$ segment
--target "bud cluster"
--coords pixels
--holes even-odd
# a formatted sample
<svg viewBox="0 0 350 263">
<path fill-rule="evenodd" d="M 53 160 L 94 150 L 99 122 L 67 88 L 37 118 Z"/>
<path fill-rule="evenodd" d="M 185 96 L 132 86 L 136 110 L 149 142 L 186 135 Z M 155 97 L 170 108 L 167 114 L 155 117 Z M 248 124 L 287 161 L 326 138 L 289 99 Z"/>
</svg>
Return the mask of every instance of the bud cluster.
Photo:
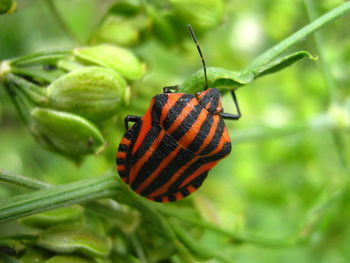
<svg viewBox="0 0 350 263">
<path fill-rule="evenodd" d="M 141 78 L 144 73 L 144 66 L 130 50 L 116 46 L 104 44 L 86 47 L 82 47 L 64 51 L 34 54 L 0 63 L 0 80 L 6 88 L 16 105 L 22 118 L 37 141 L 48 149 L 61 154 L 77 162 L 81 160 L 86 154 L 99 153 L 104 149 L 105 141 L 100 129 L 104 121 L 118 115 L 122 107 L 128 104 L 130 95 L 130 85 L 136 80 Z"/>
</svg>

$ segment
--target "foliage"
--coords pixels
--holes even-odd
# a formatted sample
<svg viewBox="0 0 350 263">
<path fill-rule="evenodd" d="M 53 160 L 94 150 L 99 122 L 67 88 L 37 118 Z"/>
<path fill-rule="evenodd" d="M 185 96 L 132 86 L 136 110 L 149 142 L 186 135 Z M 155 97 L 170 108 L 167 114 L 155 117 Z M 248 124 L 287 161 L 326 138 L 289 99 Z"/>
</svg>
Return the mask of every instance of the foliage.
<svg viewBox="0 0 350 263">
<path fill-rule="evenodd" d="M 1 13 L 0 44 L 0 113 L 1 131 L 0 168 L 0 180 L 7 183 L 0 186 L 0 261 L 11 262 L 209 262 L 346 262 L 350 255 L 348 244 L 350 233 L 347 224 L 350 162 L 349 116 L 349 30 L 345 23 L 333 22 L 350 13 L 350 3 L 337 0 L 319 1 L 308 0 L 300 1 L 284 0 L 275 5 L 270 2 L 205 0 L 131 1 L 75 1 L 17 2 L 0 0 Z M 126 114 L 143 115 L 153 95 L 161 92 L 161 87 L 180 83 L 180 92 L 195 93 L 204 87 L 203 68 L 191 75 L 200 65 L 200 59 L 186 29 L 187 22 L 194 27 L 208 66 L 209 86 L 218 88 L 222 92 L 225 111 L 233 106 L 226 91 L 240 88 L 238 95 L 244 117 L 238 122 L 226 122 L 233 144 L 233 153 L 213 169 L 201 190 L 185 200 L 170 204 L 157 204 L 135 195 L 119 178 L 113 168 L 117 145 L 124 131 L 123 118 Z M 309 36 L 321 28 L 326 29 L 315 34 L 315 40 Z M 49 16 L 42 16 L 49 9 Z"/>
</svg>

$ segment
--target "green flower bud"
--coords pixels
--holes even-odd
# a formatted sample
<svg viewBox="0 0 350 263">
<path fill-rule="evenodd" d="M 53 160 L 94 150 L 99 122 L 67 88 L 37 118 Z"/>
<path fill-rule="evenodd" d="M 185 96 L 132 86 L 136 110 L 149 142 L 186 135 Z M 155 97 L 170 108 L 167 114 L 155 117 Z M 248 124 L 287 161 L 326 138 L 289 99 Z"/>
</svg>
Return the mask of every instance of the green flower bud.
<svg viewBox="0 0 350 263">
<path fill-rule="evenodd" d="M 85 63 L 89 63 L 105 67 L 110 68 L 118 72 L 124 77 L 129 80 L 136 80 L 142 77 L 144 73 L 144 66 L 132 52 L 127 49 L 107 44 L 102 44 L 100 45 L 80 48 L 76 48 L 73 52 L 77 59 L 83 60 Z"/>
<path fill-rule="evenodd" d="M 182 21 L 186 24 L 191 24 L 196 31 L 202 30 L 206 30 L 214 27 L 220 23 L 223 19 L 224 11 L 224 4 L 222 0 L 170 0 L 175 12 L 178 21 Z"/>
<path fill-rule="evenodd" d="M 104 149 L 104 140 L 102 135 L 98 129 L 94 124 L 87 120 L 74 114 L 52 110 L 41 108 L 34 108 L 31 112 L 31 131 L 40 143 L 50 150 L 64 155 L 79 162 L 85 154 L 98 153 Z"/>
<path fill-rule="evenodd" d="M 3 14 L 12 14 L 15 10 L 16 12 L 17 4 L 15 1 L 9 0 L 0 0 L 0 15 Z"/>
<path fill-rule="evenodd" d="M 150 25 L 150 18 L 143 15 L 139 15 L 132 17 L 126 17 L 118 15 L 110 15 L 108 18 L 95 35 L 92 41 L 94 42 L 110 43 L 125 46 L 129 46 L 139 42 L 140 36 L 140 31 Z"/>
<path fill-rule="evenodd" d="M 116 72 L 108 68 L 96 67 L 86 67 L 84 68 L 80 68 L 62 76 L 53 82 L 47 87 L 46 92 L 48 99 L 48 103 L 49 107 L 60 110 L 73 113 L 87 118 L 92 121 L 102 121 L 115 115 L 122 104 L 127 103 L 127 85 L 125 80 Z"/>
</svg>

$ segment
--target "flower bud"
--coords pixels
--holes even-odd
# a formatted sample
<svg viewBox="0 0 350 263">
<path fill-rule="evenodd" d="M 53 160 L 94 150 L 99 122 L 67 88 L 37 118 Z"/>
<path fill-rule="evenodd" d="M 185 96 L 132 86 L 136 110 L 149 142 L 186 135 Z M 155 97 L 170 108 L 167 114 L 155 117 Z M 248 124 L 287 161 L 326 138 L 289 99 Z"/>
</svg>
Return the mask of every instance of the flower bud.
<svg viewBox="0 0 350 263">
<path fill-rule="evenodd" d="M 17 5 L 18 4 L 14 1 L 10 0 L 0 0 L 0 15 L 3 14 L 10 14 L 16 11 Z"/>
<path fill-rule="evenodd" d="M 144 73 L 144 66 L 132 52 L 127 49 L 107 44 L 100 44 L 102 45 L 92 46 L 88 47 L 76 48 L 73 52 L 77 59 L 83 60 L 86 64 L 87 63 L 98 65 L 115 70 L 128 80 L 136 80 L 142 77 Z"/>
<path fill-rule="evenodd" d="M 98 153 L 104 148 L 104 140 L 102 135 L 98 129 L 94 124 L 87 120 L 74 114 L 52 110 L 41 108 L 34 108 L 31 112 L 31 131 L 40 143 L 50 150 L 64 155 L 79 162 L 85 154 Z"/>
<path fill-rule="evenodd" d="M 130 46 L 139 42 L 140 38 L 140 31 L 149 26 L 150 26 L 150 18 L 143 15 L 139 15 L 131 17 L 126 17 L 119 15 L 110 15 L 106 20 L 103 25 L 99 28 L 92 41 L 99 43 L 111 43 L 117 45 Z"/>
<path fill-rule="evenodd" d="M 186 24 L 191 24 L 196 31 L 205 30 L 212 28 L 219 24 L 221 20 L 222 21 L 224 13 L 224 5 L 222 0 L 170 0 L 175 12 L 178 21 L 182 21 Z"/>
<path fill-rule="evenodd" d="M 85 67 L 73 71 L 62 76 L 53 82 L 47 87 L 46 92 L 48 99 L 48 103 L 49 107 L 60 110 L 73 113 L 87 118 L 92 121 L 102 121 L 115 115 L 122 104 L 126 102 L 127 88 L 126 81 L 116 72 L 108 68 L 96 67 Z"/>
</svg>

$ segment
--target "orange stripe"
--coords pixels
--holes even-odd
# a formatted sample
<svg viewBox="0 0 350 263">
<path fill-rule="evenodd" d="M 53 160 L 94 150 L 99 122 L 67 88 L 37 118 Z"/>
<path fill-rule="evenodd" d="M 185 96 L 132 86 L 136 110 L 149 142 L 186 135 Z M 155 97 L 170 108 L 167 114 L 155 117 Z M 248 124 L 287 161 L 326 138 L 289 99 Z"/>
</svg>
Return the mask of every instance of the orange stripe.
<svg viewBox="0 0 350 263">
<path fill-rule="evenodd" d="M 190 114 L 194 107 L 195 106 L 199 103 L 197 99 L 195 98 L 194 98 L 188 102 L 186 106 L 185 106 L 177 117 L 171 125 L 167 131 L 168 134 L 170 134 L 175 131 L 178 127 L 178 126 L 182 124 L 185 118 Z"/>
<path fill-rule="evenodd" d="M 164 120 L 168 114 L 169 110 L 174 106 L 179 99 L 180 97 L 184 95 L 184 93 L 174 93 L 170 94 L 166 94 L 168 95 L 168 99 L 166 103 L 163 107 L 163 109 L 160 118 L 160 123 L 163 123 Z"/>
<path fill-rule="evenodd" d="M 175 198 L 176 200 L 180 200 L 184 197 L 181 192 L 177 192 L 176 194 L 175 192 Z"/>
<path fill-rule="evenodd" d="M 169 202 L 169 200 L 168 196 L 163 196 L 162 198 L 162 202 Z"/>
<path fill-rule="evenodd" d="M 191 164 L 198 160 L 199 157 L 194 157 L 193 159 L 179 169 L 171 178 L 168 182 L 156 190 L 151 193 L 150 196 L 155 196 L 163 194 L 167 192 L 170 185 L 172 185 L 183 173 Z"/>
<path fill-rule="evenodd" d="M 134 190 L 138 193 L 141 193 L 152 181 L 156 179 L 156 178 L 160 173 L 174 158 L 180 150 L 181 148 L 181 146 L 176 146 L 178 147 L 174 150 L 165 158 L 163 160 L 159 165 L 155 171 L 136 189 L 138 190 Z"/>
<path fill-rule="evenodd" d="M 155 99 L 152 99 L 150 106 L 147 111 L 146 113 L 142 118 L 142 123 L 140 131 L 138 135 L 132 151 L 132 154 L 134 154 L 138 149 L 144 140 L 148 132 L 152 127 L 152 108 L 154 104 Z"/>
<path fill-rule="evenodd" d="M 197 190 L 196 188 L 195 188 L 191 185 L 189 185 L 186 189 L 188 190 L 190 194 Z"/>
<path fill-rule="evenodd" d="M 178 142 L 180 144 L 185 148 L 186 148 L 192 143 L 196 136 L 199 132 L 201 128 L 201 126 L 205 121 L 209 113 L 207 110 L 203 109 L 202 109 L 197 119 L 193 124 L 191 127 L 183 137 L 182 136 Z"/>
<path fill-rule="evenodd" d="M 198 176 L 203 173 L 209 170 L 216 165 L 219 161 L 219 160 L 211 162 L 210 162 L 201 166 L 192 174 L 183 181 L 179 187 L 179 189 L 180 189 L 193 180 Z"/>
<path fill-rule="evenodd" d="M 121 144 L 126 144 L 124 145 L 129 146 L 131 142 L 131 140 L 130 140 L 125 137 L 123 137 L 120 143 Z"/>
<path fill-rule="evenodd" d="M 212 140 L 215 135 L 217 127 L 218 127 L 219 121 L 220 120 L 219 116 L 215 115 L 213 115 L 213 122 L 212 124 L 209 132 L 199 149 L 197 150 L 195 154 L 199 154 L 201 151 L 205 149 Z"/>
<path fill-rule="evenodd" d="M 130 179 L 129 181 L 131 185 L 134 181 L 139 172 L 139 171 L 143 165 L 144 164 L 145 164 L 156 149 L 165 134 L 165 130 L 161 130 L 157 137 L 153 142 L 152 144 L 145 153 L 136 163 L 136 164 L 131 167 L 130 174 Z"/>
<path fill-rule="evenodd" d="M 117 170 L 121 172 L 125 171 L 125 165 L 123 164 L 119 164 L 121 165 L 117 165 Z"/>
<path fill-rule="evenodd" d="M 118 158 L 125 159 L 126 155 L 126 152 L 119 152 L 118 150 L 116 158 L 117 157 Z"/>
</svg>

